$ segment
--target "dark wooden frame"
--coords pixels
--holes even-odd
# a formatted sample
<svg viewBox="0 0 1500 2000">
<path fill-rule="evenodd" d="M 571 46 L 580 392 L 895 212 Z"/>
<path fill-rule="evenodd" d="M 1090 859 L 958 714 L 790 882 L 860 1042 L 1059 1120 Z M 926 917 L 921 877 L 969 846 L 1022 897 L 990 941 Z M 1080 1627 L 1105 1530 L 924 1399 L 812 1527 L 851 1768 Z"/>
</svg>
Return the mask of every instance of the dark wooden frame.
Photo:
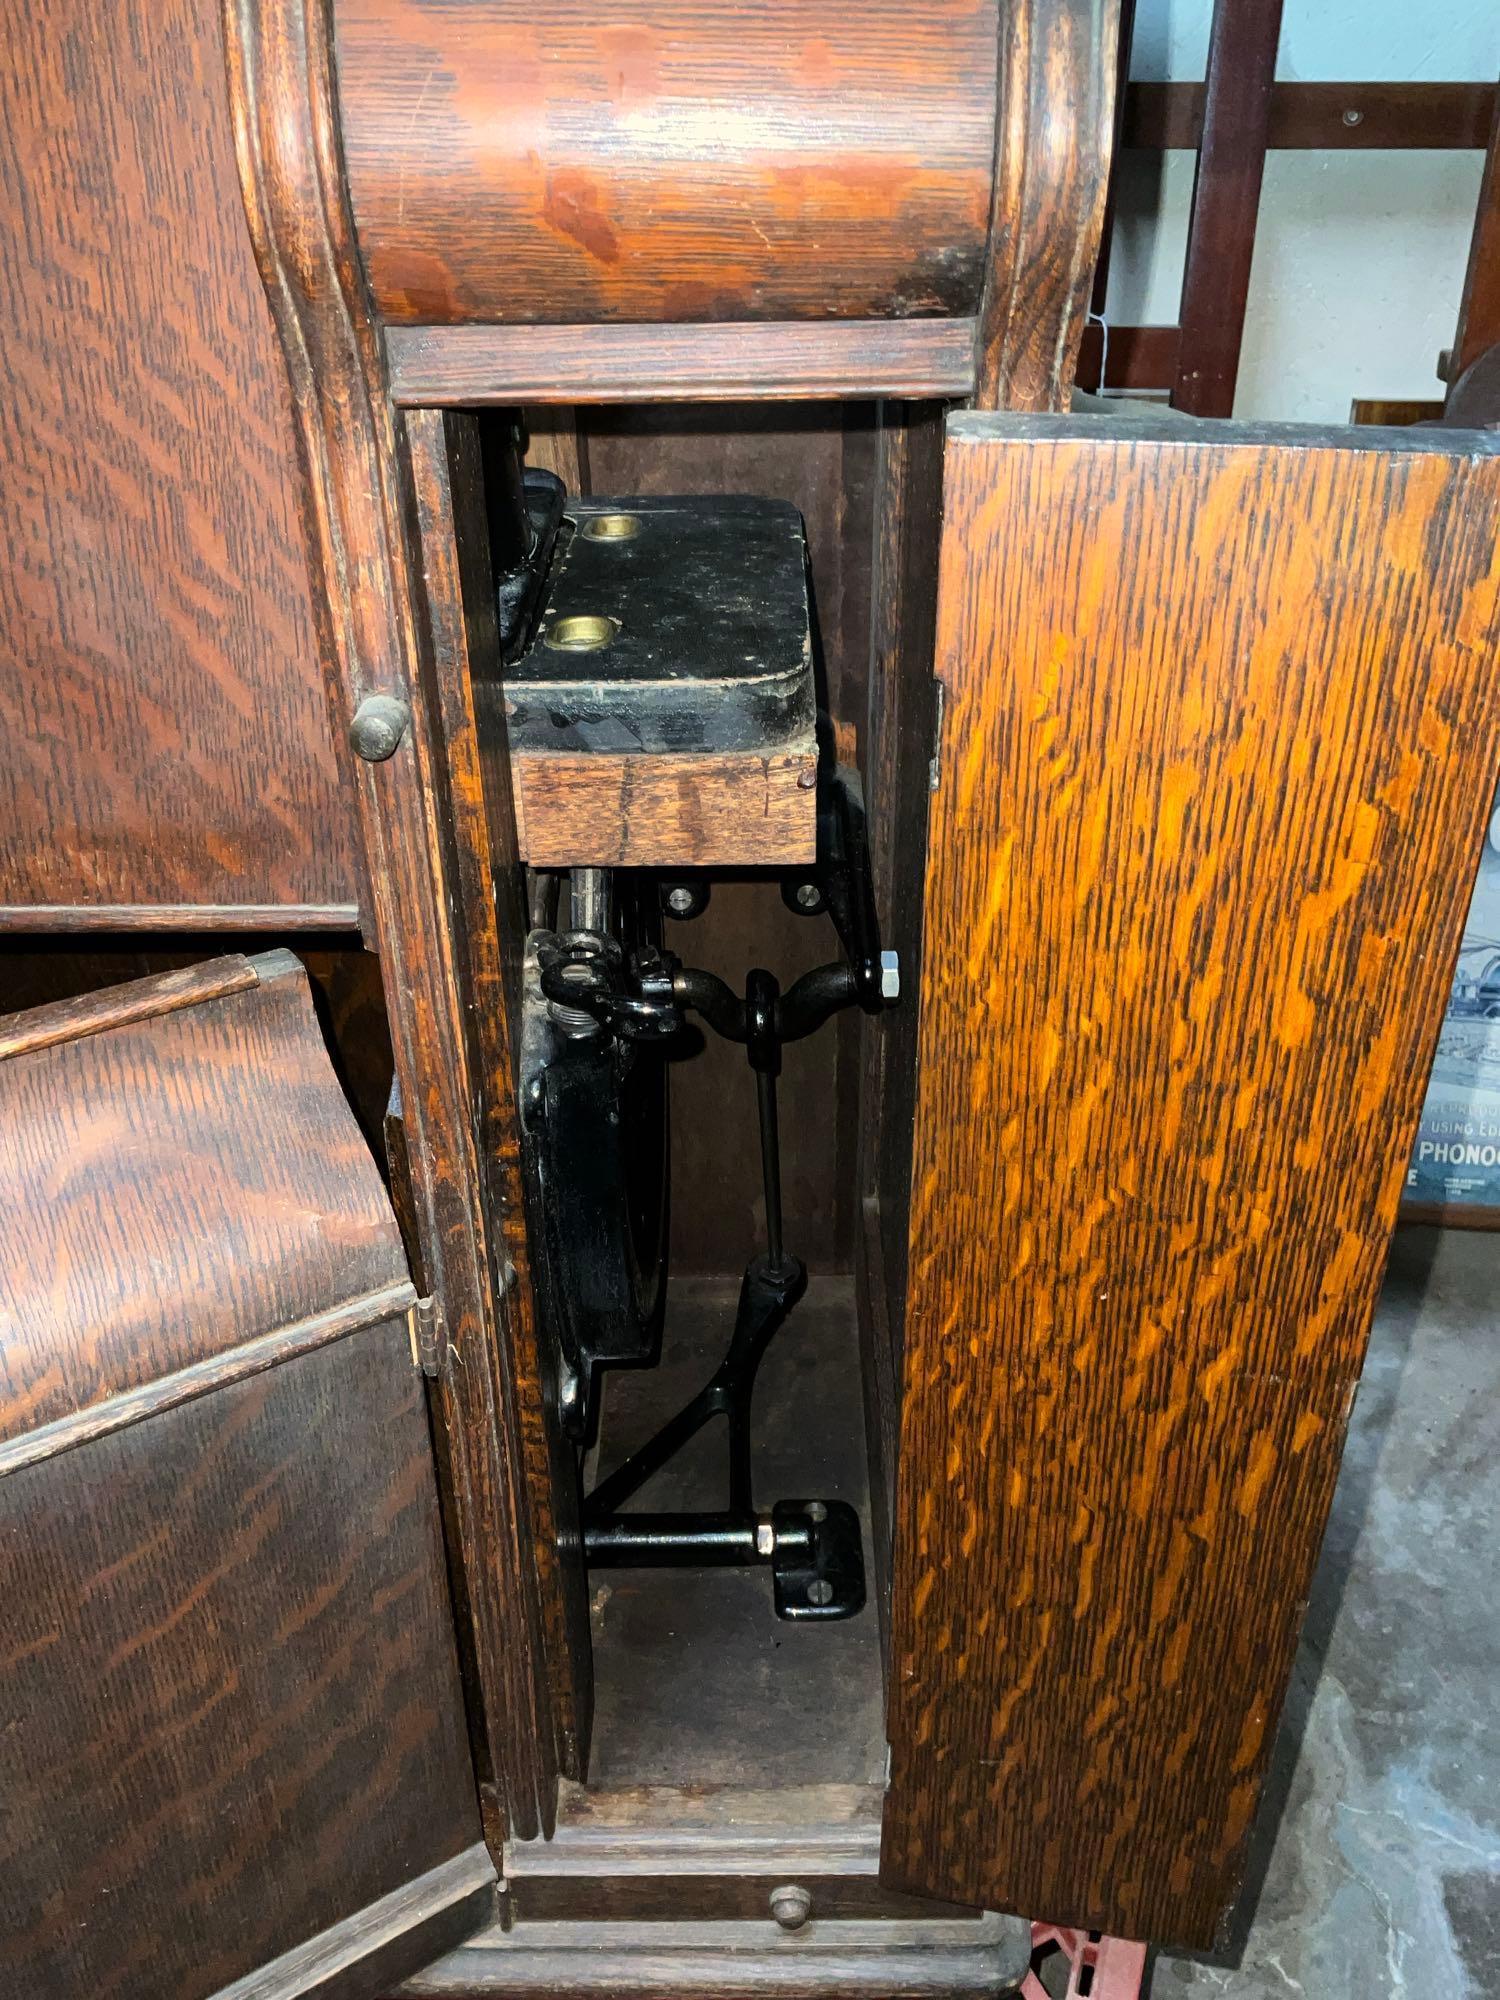
<svg viewBox="0 0 1500 2000">
<path fill-rule="evenodd" d="M 373 310 L 348 203 L 332 85 L 332 0 L 223 0 L 236 145 L 252 239 L 286 357 L 305 481 L 306 518 L 335 730 L 345 732 L 361 699 L 378 692 L 402 702 L 412 719 L 394 756 L 354 774 L 373 902 L 368 916 L 388 995 L 418 1256 L 433 1305 L 441 1429 L 451 1479 L 492 1842 L 550 1831 L 558 1776 L 580 1771 L 590 1706 L 581 1571 L 567 1521 L 558 1519 L 557 1433 L 543 1388 L 519 1197 L 509 1015 L 520 926 L 504 777 L 481 765 L 468 698 L 469 667 L 489 643 L 471 417 L 442 415 L 442 405 L 575 403 L 579 395 L 843 397 L 888 392 L 955 398 L 975 389 L 985 407 L 1058 408 L 1068 395 L 1098 239 L 1112 133 L 1115 0 L 1041 0 L 1003 11 L 990 268 L 977 320 L 759 327 L 381 329 Z"/>
<path fill-rule="evenodd" d="M 548 1481 L 534 1461 L 543 1426 L 534 1319 L 517 1188 L 492 1216 L 486 1152 L 496 1121 L 513 1132 L 512 1078 L 482 1041 L 472 997 L 500 962 L 494 899 L 476 897 L 466 874 L 488 874 L 490 855 L 472 848 L 475 800 L 458 798 L 427 611 L 409 439 L 388 394 L 381 338 L 372 316 L 344 186 L 332 82 L 332 16 L 326 0 L 224 0 L 225 36 L 237 152 L 252 240 L 287 362 L 305 485 L 306 522 L 335 730 L 345 732 L 361 699 L 376 691 L 404 702 L 412 718 L 397 752 L 383 764 L 359 763 L 355 782 L 405 1124 L 419 1254 L 434 1303 L 437 1378 L 475 1678 L 487 1831 L 492 1843 L 551 1830 L 558 1772 L 576 1759 L 581 1694 L 556 1639 L 564 1622 Z"/>
<path fill-rule="evenodd" d="M 1193 149 L 1198 155 L 1178 325 L 1116 326 L 1089 326 L 1078 368 L 1081 387 L 1169 394 L 1173 406 L 1201 415 L 1231 416 L 1266 152 L 1281 150 L 1484 150 L 1497 117 L 1497 86 L 1477 83 L 1277 83 L 1274 74 L 1282 0 L 1216 0 L 1206 82 L 1126 82 L 1134 8 L 1125 13 L 1122 35 L 1121 112 L 1115 163 L 1130 150 Z M 1112 204 L 1092 302 L 1095 317 L 1103 314 Z M 1454 382 L 1479 351 L 1462 343 L 1451 375 Z"/>
</svg>

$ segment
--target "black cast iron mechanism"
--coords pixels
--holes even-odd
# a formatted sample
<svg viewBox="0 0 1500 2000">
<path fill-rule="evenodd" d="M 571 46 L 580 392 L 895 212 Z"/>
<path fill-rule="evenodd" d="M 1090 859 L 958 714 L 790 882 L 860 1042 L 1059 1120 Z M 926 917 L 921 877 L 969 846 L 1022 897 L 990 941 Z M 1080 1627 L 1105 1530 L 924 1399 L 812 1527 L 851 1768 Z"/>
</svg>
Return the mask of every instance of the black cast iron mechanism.
<svg viewBox="0 0 1500 2000">
<path fill-rule="evenodd" d="M 877 1012 L 898 997 L 896 958 L 880 948 L 859 779 L 841 767 L 820 782 L 818 859 L 811 871 L 783 880 L 785 902 L 803 916 L 830 915 L 845 955 L 804 974 L 784 993 L 771 972 L 751 970 L 742 997 L 714 974 L 685 965 L 657 942 L 656 925 L 624 878 L 579 869 L 570 885 L 571 928 L 534 931 L 527 962 L 534 982 L 523 1060 L 523 1102 L 552 1277 L 550 1308 L 566 1355 L 561 1403 L 575 1436 L 584 1442 L 597 1422 L 597 1378 L 606 1367 L 650 1364 L 659 1342 L 659 1301 L 644 1282 L 663 1221 L 659 1208 L 628 1196 L 653 1182 L 650 1159 L 633 1171 L 630 1147 L 660 1145 L 659 1128 L 638 1129 L 643 1109 L 664 1122 L 662 1053 L 693 1013 L 710 1030 L 743 1046 L 755 1076 L 765 1215 L 765 1245 L 745 1269 L 729 1349 L 709 1380 L 653 1437 L 585 1496 L 582 1515 L 585 1556 L 591 1567 L 770 1565 L 776 1615 L 791 1620 L 853 1616 L 866 1598 L 860 1527 L 855 1508 L 837 1499 L 787 1498 L 761 1509 L 752 1490 L 751 1410 L 759 1361 L 806 1287 L 806 1269 L 784 1242 L 776 1085 L 784 1043 L 811 1034 L 846 1004 Z M 626 1512 L 623 1505 L 704 1426 L 721 1415 L 727 1429 L 727 1505 L 720 1510 L 672 1513 Z"/>
<path fill-rule="evenodd" d="M 706 881 L 590 867 L 536 880 L 528 947 L 520 1072 L 524 1146 L 540 1305 L 558 1355 L 558 1401 L 564 1425 L 581 1449 L 597 1434 L 601 1376 L 611 1368 L 649 1366 L 659 1359 L 666 1229 L 667 1060 L 693 1015 L 707 1030 L 743 1046 L 756 1081 L 766 1240 L 744 1272 L 729 1349 L 704 1385 L 644 1444 L 583 1497 L 580 1526 L 590 1567 L 769 1565 L 777 1616 L 795 1620 L 851 1617 L 866 1600 L 860 1524 L 855 1508 L 835 1498 L 782 1498 L 766 1509 L 754 1500 L 750 1419 L 758 1364 L 807 1287 L 806 1267 L 784 1244 L 776 1086 L 784 1043 L 810 1035 L 849 1004 L 876 1014 L 899 995 L 895 953 L 881 951 L 860 778 L 825 755 L 818 773 L 816 863 L 781 876 L 782 899 L 799 916 L 831 918 L 843 955 L 800 976 L 784 993 L 769 970 L 751 970 L 742 993 L 662 947 L 661 916 L 695 917 L 709 900 Z M 744 661 L 786 660 L 785 688 L 762 670 L 755 701 L 810 702 L 812 643 L 801 553 L 791 568 L 782 544 L 803 531 L 795 511 L 771 502 L 656 503 L 673 532 L 659 556 L 644 537 L 629 568 L 601 569 L 585 538 L 561 523 L 594 596 L 609 586 L 612 626 L 641 636 L 641 700 L 634 701 L 629 659 L 595 659 L 566 699 L 594 731 L 642 730 L 638 715 L 666 703 L 659 726 L 692 732 L 694 692 L 680 662 L 714 653 L 693 613 L 720 585 L 712 628 L 726 663 L 725 700 L 743 700 Z M 726 1420 L 728 1496 L 722 1509 L 688 1512 L 625 1511 L 627 1502 L 714 1417 Z M 535 537 L 500 591 L 513 641 L 535 621 L 543 593 L 536 576 L 560 527 L 555 491 L 531 479 L 515 510 Z M 563 705 L 553 682 L 556 663 L 534 664 L 534 647 L 506 683 L 515 727 L 540 700 L 550 716 Z"/>
</svg>

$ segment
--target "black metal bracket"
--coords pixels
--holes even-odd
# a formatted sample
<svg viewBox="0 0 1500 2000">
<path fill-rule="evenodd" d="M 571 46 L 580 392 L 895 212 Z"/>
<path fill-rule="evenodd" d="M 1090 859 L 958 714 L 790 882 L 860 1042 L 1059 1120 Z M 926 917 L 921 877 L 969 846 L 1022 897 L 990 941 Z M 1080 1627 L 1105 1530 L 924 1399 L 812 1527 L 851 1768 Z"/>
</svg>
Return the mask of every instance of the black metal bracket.
<svg viewBox="0 0 1500 2000">
<path fill-rule="evenodd" d="M 767 1513 L 757 1512 L 752 1495 L 751 1406 L 756 1372 L 766 1348 L 805 1289 L 807 1272 L 799 1260 L 783 1254 L 776 1263 L 767 1254 L 753 1259 L 744 1276 L 730 1348 L 713 1376 L 648 1442 L 592 1490 L 583 1505 L 582 1524 L 586 1561 L 595 1567 L 728 1566 L 770 1565 L 777 1616 L 791 1620 L 844 1618 L 858 1612 L 866 1598 L 858 1514 L 845 1501 L 780 1501 Z M 617 1510 L 715 1416 L 725 1417 L 728 1431 L 729 1505 L 720 1511 L 624 1514 Z"/>
</svg>

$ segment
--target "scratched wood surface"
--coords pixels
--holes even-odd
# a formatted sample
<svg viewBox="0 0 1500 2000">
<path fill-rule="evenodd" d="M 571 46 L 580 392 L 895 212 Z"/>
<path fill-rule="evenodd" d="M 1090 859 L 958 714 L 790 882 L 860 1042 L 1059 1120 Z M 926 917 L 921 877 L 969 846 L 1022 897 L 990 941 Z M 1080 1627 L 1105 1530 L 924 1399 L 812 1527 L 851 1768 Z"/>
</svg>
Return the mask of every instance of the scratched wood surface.
<svg viewBox="0 0 1500 2000">
<path fill-rule="evenodd" d="M 6 1604 L 0 1663 L 0 1988 L 14 1996 L 89 1995 L 92 2000 L 199 2000 L 340 1921 L 478 1840 L 479 1822 L 453 1651 L 425 1405 L 402 1317 L 0 1479 L 0 1584 Z"/>
<path fill-rule="evenodd" d="M 6 1310 L 0 1320 L 0 1440 L 11 1439 L 406 1277 L 399 1236 L 376 1166 L 329 1063 L 305 976 L 291 953 L 226 958 L 193 973 L 171 972 L 0 1020 L 0 1231 L 6 1244 Z"/>
<path fill-rule="evenodd" d="M 1326 1515 L 1500 753 L 1499 456 L 1490 439 L 1220 426 L 1189 437 L 1121 421 L 963 417 L 950 420 L 937 657 L 948 700 L 930 834 L 889 1713 L 893 1758 L 882 1873 L 892 1884 L 1164 1942 L 1207 1947 L 1233 1895 Z"/>
<path fill-rule="evenodd" d="M 235 906 L 290 907 L 283 927 L 350 922 L 358 894 L 351 819 L 328 726 L 310 598 L 284 375 L 246 232 L 235 169 L 217 8 L 188 0 L 6 0 L 0 8 L 0 182 L 11 223 L 0 240 L 0 374 L 7 414 L 0 435 L 0 707 L 0 905 L 92 908 L 219 905 L 222 926 L 235 927 Z"/>
<path fill-rule="evenodd" d="M 556 0 L 544 7 L 506 0 L 435 6 L 424 0 L 337 0 L 338 93 L 355 221 L 378 308 L 392 323 L 897 317 L 971 312 L 979 294 L 989 212 L 998 37 L 996 0 L 947 0 L 915 9 L 903 0 L 863 0 L 840 11 L 806 0 L 738 0 L 712 9 L 695 0 Z"/>
<path fill-rule="evenodd" d="M 391 1210 L 332 1071 L 298 962 L 277 952 L 113 987 L 95 1007 L 68 1000 L 14 1019 L 0 1070 L 0 1204 L 8 1281 L 0 1339 L 0 1989 L 9 1994 L 199 2000 L 332 1930 L 342 1958 L 338 1994 L 357 2000 L 440 1945 L 369 1933 L 360 1916 L 475 1844 L 480 1825 L 455 1655 L 426 1402 L 403 1310 L 412 1299 Z M 266 1999 L 306 1988 L 267 1978 Z M 356 1964 L 377 1943 L 374 1974 Z"/>
<path fill-rule="evenodd" d="M 817 758 L 809 724 L 807 747 L 770 752 L 724 751 L 705 755 L 677 752 L 627 754 L 517 751 L 511 760 L 520 852 L 534 868 L 562 868 L 572 865 L 640 867 L 791 867 L 813 863 L 816 848 L 815 793 Z M 488 702 L 491 728 L 499 727 L 503 693 Z"/>
</svg>

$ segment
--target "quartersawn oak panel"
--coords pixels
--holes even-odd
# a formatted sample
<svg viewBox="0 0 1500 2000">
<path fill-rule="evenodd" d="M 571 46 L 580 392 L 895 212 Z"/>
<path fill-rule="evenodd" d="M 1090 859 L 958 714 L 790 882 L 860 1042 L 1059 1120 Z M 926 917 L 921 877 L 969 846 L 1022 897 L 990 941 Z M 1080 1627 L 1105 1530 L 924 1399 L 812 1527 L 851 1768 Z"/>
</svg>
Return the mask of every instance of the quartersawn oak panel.
<svg viewBox="0 0 1500 2000">
<path fill-rule="evenodd" d="M 330 1066 L 300 964 L 289 952 L 235 956 L 190 973 L 172 972 L 0 1020 L 0 1045 L 21 1048 L 0 1060 L 0 1235 L 6 1246 L 7 1308 L 0 1330 L 0 1440 L 14 1438 L 352 1299 L 380 1291 L 407 1276 L 399 1235 L 378 1171 Z"/>
<path fill-rule="evenodd" d="M 0 1214 L 7 1279 L 0 1362 L 0 1992 L 123 2000 L 320 1993 L 361 2000 L 448 1947 L 486 1914 L 488 1880 L 454 1641 L 426 1399 L 405 1311 L 413 1303 L 393 1214 L 332 1071 L 298 960 L 281 952 L 218 960 L 30 1010 L 0 1022 Z"/>
<path fill-rule="evenodd" d="M 0 1480 L 0 1789 L 0 1987 L 18 1995 L 90 1995 L 92 2000 L 200 2000 L 381 1898 L 478 1840 L 479 1822 L 453 1653 L 426 1410 L 400 1317 Z"/>
<path fill-rule="evenodd" d="M 219 7 L 190 0 L 4 0 L 0 101 L 0 178 L 12 224 L 0 242 L 0 373 L 7 415 L 0 439 L 0 729 L 0 906 L 292 905 L 288 923 L 347 922 L 359 892 L 350 813 L 341 796 L 312 615 L 284 375 L 244 221 L 226 96 Z"/>
<path fill-rule="evenodd" d="M 550 0 L 467 0 L 461 7 L 418 0 L 335 0 L 337 83 L 351 202 L 377 309 L 389 323 L 659 321 L 915 317 L 973 312 L 980 293 L 992 180 L 999 29 L 996 0 L 953 0 L 915 9 L 904 0 L 863 0 L 839 10 L 805 0 L 703 7 L 700 0 Z"/>
<path fill-rule="evenodd" d="M 1500 459 L 1490 438 L 1221 426 L 1175 436 L 1150 424 L 968 417 L 950 421 L 937 658 L 948 701 L 930 830 L 890 1700 L 893 1757 L 882 1874 L 892 1884 L 1137 1937 L 1205 1947 L 1233 1897 L 1332 1490 L 1500 751 L 1497 602 Z"/>
</svg>

